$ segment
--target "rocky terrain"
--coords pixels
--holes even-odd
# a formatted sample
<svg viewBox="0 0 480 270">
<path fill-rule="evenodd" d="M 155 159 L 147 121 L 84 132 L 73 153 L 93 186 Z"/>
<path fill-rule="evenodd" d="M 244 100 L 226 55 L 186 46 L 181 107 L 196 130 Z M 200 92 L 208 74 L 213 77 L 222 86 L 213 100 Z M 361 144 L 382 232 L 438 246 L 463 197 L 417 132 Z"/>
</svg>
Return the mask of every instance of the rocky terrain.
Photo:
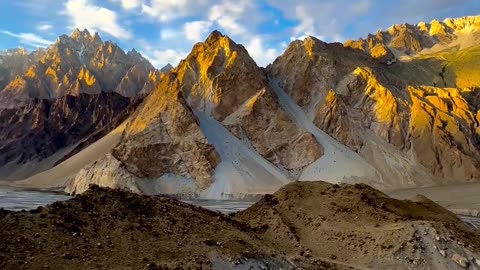
<svg viewBox="0 0 480 270">
<path fill-rule="evenodd" d="M 6 85 L 0 93 L 0 107 L 20 107 L 35 98 L 46 99 L 58 98 L 67 95 L 78 95 L 82 93 L 91 95 L 103 92 L 115 92 L 127 97 L 133 97 L 142 91 L 145 84 L 155 70 L 153 66 L 135 50 L 125 53 L 122 49 L 112 42 L 103 42 L 97 32 L 92 36 L 87 30 L 81 31 L 76 29 L 71 36 L 61 35 L 54 44 L 49 47 L 41 58 L 28 67 L 26 72 L 15 77 Z"/>
<path fill-rule="evenodd" d="M 77 193 L 85 191 L 90 183 L 105 184 L 112 187 L 125 186 L 132 190 L 149 193 L 168 192 L 191 194 L 195 196 L 211 187 L 214 181 L 214 171 L 217 166 L 225 169 L 221 176 L 217 177 L 216 182 L 235 182 L 231 179 L 231 174 L 241 174 L 231 191 L 223 187 L 220 192 L 242 194 L 271 192 L 287 182 L 289 173 L 293 176 L 322 155 L 322 148 L 312 135 L 295 125 L 280 106 L 268 84 L 266 76 L 250 57 L 244 48 L 218 32 L 213 32 L 205 42 L 197 44 L 190 55 L 161 80 L 139 109 L 132 115 L 122 140 L 107 156 L 82 170 L 68 187 L 67 191 Z M 246 144 L 250 145 L 249 153 L 243 153 L 228 143 Z M 213 138 L 225 132 L 232 142 L 220 143 L 226 138 Z M 271 181 L 265 184 L 265 189 L 261 189 L 263 181 Z M 218 130 L 213 131 L 214 126 L 218 126 Z M 252 186 L 248 186 L 247 181 L 251 181 Z M 257 161 L 252 156 L 253 151 Z"/>
<path fill-rule="evenodd" d="M 12 50 L 0 54 L 0 180 L 17 180 L 26 178 L 53 167 L 77 153 L 109 133 L 119 125 L 133 112 L 144 96 L 150 92 L 163 73 L 154 69 L 152 65 L 135 50 L 126 53 L 112 42 L 103 42 L 96 32 L 93 36 L 86 30 L 80 32 L 77 28 L 71 36 L 64 35 L 58 38 L 55 44 L 46 49 L 29 53 L 22 49 Z"/>
<path fill-rule="evenodd" d="M 478 38 L 478 29 L 480 25 L 480 19 L 477 15 L 459 18 L 448 18 L 443 21 L 434 20 L 429 23 L 421 22 L 415 25 L 407 24 L 396 24 L 384 31 L 380 30 L 374 34 L 369 34 L 365 39 L 361 38 L 357 40 L 348 40 L 345 45 L 349 47 L 365 51 L 371 54 L 372 58 L 385 63 L 394 63 L 398 57 L 408 55 L 414 55 L 420 53 L 425 50 L 439 50 L 455 46 L 462 45 L 466 47 L 471 46 Z"/>
<path fill-rule="evenodd" d="M 123 191 L 93 188 L 82 195 L 70 200 L 28 212 L 20 213 L 4 211 L 0 213 L 0 236 L 2 240 L 0 244 L 0 268 L 5 269 L 96 269 L 210 269 L 250 269 L 280 268 L 291 269 L 290 265 L 280 254 L 257 239 L 252 231 L 228 217 L 165 197 L 151 197 L 137 195 Z"/>
<path fill-rule="evenodd" d="M 182 177 L 180 190 L 184 193 L 186 182 L 191 193 L 205 197 L 233 192 L 236 197 L 260 190 L 271 192 L 283 184 L 295 180 L 314 180 L 320 177 L 330 182 L 364 182 L 383 189 L 391 189 L 434 185 L 478 180 L 479 151 L 476 114 L 476 84 L 465 87 L 447 82 L 442 89 L 437 83 L 438 74 L 433 64 L 431 70 L 423 70 L 422 81 L 407 74 L 414 61 L 431 63 L 436 57 L 423 54 L 421 60 L 400 61 L 390 64 L 375 60 L 366 49 L 339 43 L 328 44 L 310 36 L 302 41 L 294 41 L 278 59 L 264 70 L 259 69 L 241 45 L 236 44 L 226 36 L 214 31 L 203 44 L 196 44 L 190 55 L 171 71 L 172 75 L 164 78 L 155 91 L 165 94 L 168 88 L 184 98 L 199 125 L 201 133 L 212 146 L 220 158 L 202 168 L 213 168 L 207 174 L 197 175 L 197 171 L 186 168 L 182 171 L 173 168 L 167 171 L 157 166 L 161 173 L 151 174 L 143 172 L 135 163 L 150 164 L 147 159 L 155 163 L 155 157 L 136 154 L 130 151 L 128 160 L 119 155 L 132 140 L 126 138 L 110 156 L 126 166 L 121 174 L 134 175 L 126 178 L 132 190 L 149 193 L 153 188 L 135 182 L 159 182 L 158 178 L 170 174 Z M 67 190 L 80 192 L 88 187 L 88 183 L 110 182 L 102 179 L 105 171 L 118 171 L 111 168 L 111 162 L 99 162 L 76 176 L 75 183 L 81 183 L 82 189 L 72 188 Z M 436 44 L 452 45 L 467 33 L 461 29 L 470 29 L 474 37 L 476 21 L 466 17 L 464 27 L 450 32 L 458 34 L 442 41 L 435 37 Z M 405 31 L 393 31 L 383 44 L 387 48 L 393 48 L 390 40 L 404 38 L 411 27 L 405 24 Z M 194 164 L 204 164 L 203 154 L 182 158 Z M 228 145 L 239 144 L 246 145 L 249 151 L 232 151 Z M 404 56 L 417 57 L 419 50 L 404 48 Z M 415 39 L 423 40 L 424 33 L 419 30 L 412 34 Z M 250 190 L 244 188 L 246 182 L 255 186 Z M 227 173 L 234 181 L 222 180 Z M 265 189 L 267 175 L 272 180 Z M 246 164 L 245 159 L 253 160 L 255 164 Z M 182 123 L 171 120 L 168 125 Z M 140 136 L 143 145 L 147 142 Z M 455 20 L 459 26 L 462 20 Z"/>
<path fill-rule="evenodd" d="M 291 256 L 292 261 L 307 269 L 318 260 L 330 260 L 360 269 L 458 269 L 476 266 L 472 258 L 478 258 L 480 239 L 478 232 L 472 232 L 455 216 L 423 196 L 414 197 L 411 202 L 395 200 L 365 184 L 347 185 L 334 185 L 323 182 L 297 182 L 285 186 L 273 195 L 267 195 L 250 208 L 235 215 L 235 220 L 248 224 L 259 233 L 260 238 Z M 459 267 L 455 261 L 458 256 L 467 258 L 466 267 Z"/>
<path fill-rule="evenodd" d="M 123 191 L 94 187 L 70 200 L 27 212 L 0 211 L 0 268 L 5 269 L 117 269 L 121 267 L 131 269 L 383 269 L 473 269 L 478 266 L 480 238 L 478 232 L 471 231 L 452 214 L 424 197 L 418 197 L 413 201 L 401 201 L 395 200 L 366 185 L 334 185 L 323 182 L 297 182 L 287 185 L 272 195 L 267 195 L 247 210 L 228 216 L 190 205 L 168 197 L 139 195 Z"/>
<path fill-rule="evenodd" d="M 0 52 L 0 89 L 2 89 L 14 78 L 25 73 L 31 65 L 38 61 L 45 53 L 45 49 L 39 49 L 33 52 L 29 52 L 22 48 L 15 49 L 11 49 L 6 51 Z"/>
<path fill-rule="evenodd" d="M 195 45 L 189 55 L 176 67 L 169 66 L 157 71 L 134 50 L 126 53 L 113 43 L 101 41 L 100 36 L 77 30 L 70 36 L 62 36 L 22 75 L 16 76 L 0 93 L 0 100 L 6 100 L 13 111 L 4 110 L 0 115 L 8 118 L 6 134 L 0 138 L 13 137 L 19 140 L 7 141 L 1 172 L 19 171 L 27 160 L 34 160 L 37 171 L 15 176 L 4 173 L 1 180 L 29 178 L 18 183 L 37 188 L 63 188 L 70 193 L 83 193 L 91 183 L 114 188 L 121 187 L 138 193 L 167 194 L 215 199 L 251 197 L 271 193 L 289 182 L 323 179 L 331 183 L 366 183 L 382 190 L 391 190 L 479 181 L 480 163 L 478 96 L 480 71 L 476 65 L 478 59 L 479 17 L 466 17 L 414 25 L 397 25 L 361 40 L 327 44 L 313 37 L 293 41 L 273 63 L 264 69 L 259 68 L 243 46 L 217 31 L 212 32 L 206 40 Z M 48 136 L 30 124 L 37 114 L 33 113 L 35 98 L 54 103 L 82 97 L 95 99 L 100 104 L 116 104 L 112 97 L 129 100 L 127 107 L 113 108 L 101 106 L 89 111 L 78 120 L 60 125 Z M 103 148 L 96 156 L 88 146 L 106 134 L 117 139 L 97 143 Z M 50 114 L 69 118 L 82 113 L 65 113 L 56 106 Z M 32 136 L 46 137 L 46 142 L 33 145 L 26 140 Z M 50 185 L 33 174 L 42 171 L 41 178 L 61 179 Z M 122 130 L 112 131 L 124 120 Z M 80 123 L 84 128 L 79 131 L 72 127 Z M 105 118 L 89 118 L 100 112 Z"/>
<path fill-rule="evenodd" d="M 475 57 L 476 43 L 467 44 L 466 38 L 476 39 L 479 27 L 476 16 L 441 23 L 436 21 L 418 26 L 404 25 L 395 25 L 386 32 L 378 32 L 376 38 L 369 36 L 368 41 L 360 40 L 364 47 L 355 46 L 354 42 L 327 44 L 311 36 L 302 41 L 294 41 L 287 49 L 267 70 L 271 77 L 280 81 L 284 89 L 307 114 L 314 124 L 351 149 L 355 151 L 380 172 L 383 181 L 374 180 L 371 184 L 386 189 L 478 180 L 479 147 L 476 97 L 478 89 L 476 79 L 480 73 L 471 63 Z M 393 51 L 401 51 L 410 58 L 386 64 L 365 53 L 379 44 Z M 421 29 L 423 25 L 429 29 L 436 29 L 438 23 L 450 29 L 448 38 L 442 39 L 438 35 Z M 441 53 L 434 53 L 433 46 L 444 48 Z M 404 39 L 403 47 L 395 45 Z M 461 43 L 467 48 L 454 47 Z M 462 71 L 472 66 L 468 73 Z M 459 49 L 463 57 L 457 57 Z M 424 45 L 413 46 L 411 42 Z M 445 52 L 448 46 L 454 48 Z"/>
<path fill-rule="evenodd" d="M 80 149 L 104 136 L 122 122 L 135 107 L 130 105 L 130 100 L 115 93 L 102 93 L 98 95 L 81 94 L 77 96 L 66 96 L 52 100 L 34 100 L 27 106 L 20 109 L 5 109 L 0 111 L 0 159 L 0 165 L 4 165 L 0 172 L 0 176 L 4 179 L 20 179 L 33 173 L 25 168 L 19 169 L 24 164 L 28 164 L 29 169 L 34 171 L 40 169 L 42 161 L 52 157 L 61 150 L 69 148 L 62 156 L 55 157 L 51 162 L 57 162 L 75 153 L 76 148 Z M 37 163 L 37 169 L 33 164 Z"/>
</svg>

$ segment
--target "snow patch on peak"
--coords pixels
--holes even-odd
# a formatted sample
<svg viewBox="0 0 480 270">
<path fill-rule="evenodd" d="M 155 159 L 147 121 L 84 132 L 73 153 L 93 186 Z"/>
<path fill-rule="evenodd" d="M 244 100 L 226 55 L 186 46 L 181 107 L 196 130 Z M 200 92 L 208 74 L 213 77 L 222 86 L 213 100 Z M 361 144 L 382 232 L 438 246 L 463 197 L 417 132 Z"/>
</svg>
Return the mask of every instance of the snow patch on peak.
<svg viewBox="0 0 480 270">
<path fill-rule="evenodd" d="M 77 51 L 78 55 L 79 55 L 79 59 L 82 64 L 85 65 L 85 46 L 82 42 L 81 46 L 80 51 Z"/>
</svg>

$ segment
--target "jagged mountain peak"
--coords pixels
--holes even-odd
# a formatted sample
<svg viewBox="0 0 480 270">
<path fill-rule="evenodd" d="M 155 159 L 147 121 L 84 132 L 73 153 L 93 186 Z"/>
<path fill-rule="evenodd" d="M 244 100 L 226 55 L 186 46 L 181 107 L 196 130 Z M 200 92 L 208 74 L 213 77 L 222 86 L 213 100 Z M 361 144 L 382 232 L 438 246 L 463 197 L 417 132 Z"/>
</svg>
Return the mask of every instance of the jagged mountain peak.
<svg viewBox="0 0 480 270">
<path fill-rule="evenodd" d="M 167 73 L 174 68 L 169 62 L 168 64 L 161 68 L 160 71 L 163 73 Z"/>
<path fill-rule="evenodd" d="M 442 21 L 438 19 L 434 19 L 429 22 L 422 21 L 414 25 L 408 23 L 398 24 L 394 24 L 385 31 L 387 32 L 402 29 L 419 30 L 417 29 L 423 30 L 426 28 L 442 26 L 443 27 L 450 28 L 454 31 L 460 31 L 470 27 L 474 27 L 476 26 L 480 28 L 480 16 L 463 16 L 465 17 L 453 18 L 447 18 Z"/>
<path fill-rule="evenodd" d="M 303 45 L 307 52 L 310 56 L 313 55 L 313 51 L 317 50 L 321 50 L 326 48 L 328 44 L 320 40 L 315 37 L 311 36 L 307 36 L 303 41 Z"/>
<path fill-rule="evenodd" d="M 216 48 L 225 50 L 228 55 L 230 51 L 235 51 L 242 50 L 246 52 L 245 48 L 240 44 L 238 44 L 234 41 L 227 35 L 222 34 L 220 31 L 214 29 L 203 43 L 197 43 L 194 47 L 192 51 L 193 52 L 199 49 Z"/>
<path fill-rule="evenodd" d="M 131 49 L 133 50 L 128 51 L 127 54 L 130 55 L 142 55 L 134 48 Z"/>
<path fill-rule="evenodd" d="M 82 192 L 85 185 L 102 177 L 98 172 L 98 168 L 109 167 L 113 181 L 122 185 L 127 177 L 133 183 L 142 182 L 145 177 L 159 179 L 149 183 L 161 186 L 165 180 L 176 186 L 181 182 L 183 193 L 209 192 L 207 188 L 212 188 L 210 196 L 224 196 L 269 190 L 289 181 L 286 174 L 298 177 L 297 173 L 322 155 L 322 147 L 309 132 L 295 125 L 282 108 L 276 99 L 265 72 L 257 66 L 244 47 L 216 30 L 205 41 L 196 44 L 189 55 L 173 70 L 163 75 L 129 123 L 122 141 L 112 150 L 111 154 L 95 165 L 84 169 L 76 178 L 69 192 Z M 123 175 L 118 175 L 119 170 L 111 164 L 124 164 Z M 220 170 L 215 181 L 214 176 L 216 167 Z M 158 156 L 168 157 L 159 163 Z M 89 180 L 85 176 L 90 174 L 94 175 Z M 229 189 L 235 185 L 239 190 Z M 169 178 L 174 173 L 175 179 Z M 216 187 L 211 187 L 214 180 Z"/>
<path fill-rule="evenodd" d="M 103 43 L 103 42 L 99 34 L 97 33 L 99 32 L 95 32 L 93 37 L 92 38 L 92 42 L 97 43 Z"/>
<path fill-rule="evenodd" d="M 430 22 L 420 22 L 414 25 L 406 23 L 402 24 L 395 24 L 384 31 L 380 30 L 374 35 L 369 34 L 366 39 L 359 38 L 357 41 L 349 40 L 345 43 L 346 46 L 364 50 L 371 53 L 375 46 L 383 46 L 387 53 L 381 57 L 381 62 L 390 63 L 394 62 L 399 57 L 416 55 L 424 50 L 433 48 L 435 46 L 445 48 L 458 45 L 461 41 L 456 42 L 459 38 L 463 38 L 467 34 L 480 31 L 480 16 L 468 16 L 460 18 L 448 18 L 442 21 L 435 19 Z M 473 44 L 476 42 L 468 42 Z"/>
<path fill-rule="evenodd" d="M 275 60 L 274 63 L 279 61 L 281 57 L 286 56 L 284 57 L 290 58 L 294 61 L 298 60 L 298 58 L 307 57 L 311 59 L 316 55 L 321 56 L 325 59 L 335 59 L 342 58 L 346 56 L 354 57 L 364 59 L 368 54 L 363 55 L 363 52 L 357 49 L 354 45 L 346 46 L 340 42 L 327 43 L 313 36 L 308 36 L 302 40 L 296 40 L 290 43 L 290 44 L 282 55 Z"/>
<path fill-rule="evenodd" d="M 204 42 L 200 42 L 195 45 L 190 53 L 179 65 L 176 69 L 177 71 L 184 69 L 189 65 L 194 65 L 203 76 L 207 76 L 212 78 L 223 72 L 224 69 L 229 68 L 233 68 L 237 62 L 247 62 L 249 67 L 256 69 L 260 69 L 256 65 L 254 61 L 248 53 L 244 46 L 236 43 L 229 37 L 216 30 L 215 29 L 207 38 Z"/>
<path fill-rule="evenodd" d="M 215 30 L 210 33 L 205 42 L 206 43 L 212 43 L 217 41 L 222 38 L 229 37 L 217 30 Z"/>
<path fill-rule="evenodd" d="M 1 51 L 0 54 L 1 55 L 27 55 L 31 53 L 25 48 L 23 47 L 19 47 L 17 48 L 9 49 L 5 51 Z"/>
<path fill-rule="evenodd" d="M 73 39 L 77 39 L 86 38 L 91 39 L 92 37 L 88 29 L 85 29 L 82 31 L 77 28 L 72 32 L 71 36 Z"/>
<path fill-rule="evenodd" d="M 142 91 L 148 92 L 152 89 L 144 89 L 148 79 L 148 74 L 155 69 L 151 63 L 135 50 L 126 53 L 116 43 L 109 41 L 103 42 L 97 32 L 92 36 L 87 29 L 82 31 L 75 29 L 71 36 L 61 35 L 54 44 L 48 47 L 44 54 L 37 54 L 41 58 L 36 62 L 28 63 L 32 66 L 23 70 L 24 74 L 18 80 L 6 82 L 0 85 L 11 93 L 16 93 L 14 98 L 6 93 L 0 93 L 0 106 L 20 106 L 32 98 L 50 99 L 60 97 L 64 95 L 77 95 L 82 93 L 97 94 L 102 91 L 107 92 L 115 91 L 128 97 L 133 97 Z M 10 102 L 13 98 L 17 102 Z M 122 86 L 118 85 L 123 81 Z"/>
<path fill-rule="evenodd" d="M 45 53 L 45 49 L 38 49 L 31 52 L 25 49 L 20 47 L 21 48 L 10 49 L 0 52 L 0 90 L 2 89 L 18 76 L 25 73 L 33 63 L 37 62 Z"/>
<path fill-rule="evenodd" d="M 480 28 L 480 15 L 476 16 L 468 16 L 457 18 L 447 18 L 442 22 L 444 23 L 448 26 L 457 30 L 461 30 L 466 28 L 469 27 L 476 27 Z"/>
<path fill-rule="evenodd" d="M 65 48 L 95 47 L 101 46 L 106 43 L 101 38 L 97 31 L 93 36 L 90 33 L 86 28 L 82 31 L 77 28 L 72 33 L 70 36 L 65 34 L 59 36 L 54 44 L 49 47 L 52 48 L 56 48 L 60 47 Z"/>
<path fill-rule="evenodd" d="M 303 41 L 304 43 L 307 42 L 311 42 L 318 43 L 316 42 L 322 43 L 326 43 L 322 41 L 321 40 L 314 36 L 309 35 L 305 37 Z"/>
<path fill-rule="evenodd" d="M 235 107 L 222 100 L 246 100 L 263 87 L 266 81 L 265 75 L 248 53 L 244 46 L 236 43 L 227 36 L 222 34 L 218 31 L 213 31 L 205 41 L 195 44 L 191 52 L 172 72 L 176 74 L 178 79 L 182 85 L 182 90 L 190 103 L 196 108 L 214 114 L 217 118 L 222 119 L 234 111 L 240 102 L 235 102 Z M 233 81 L 227 78 L 235 77 L 239 80 L 243 80 L 242 84 L 233 85 Z"/>
</svg>

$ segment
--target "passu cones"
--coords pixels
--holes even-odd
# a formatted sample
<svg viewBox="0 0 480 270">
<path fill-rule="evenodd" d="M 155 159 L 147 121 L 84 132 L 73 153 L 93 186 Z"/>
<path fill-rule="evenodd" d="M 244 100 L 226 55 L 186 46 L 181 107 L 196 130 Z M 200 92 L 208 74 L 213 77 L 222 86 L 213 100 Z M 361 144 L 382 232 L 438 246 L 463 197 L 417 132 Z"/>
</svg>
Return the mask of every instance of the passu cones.
<svg viewBox="0 0 480 270">
<path fill-rule="evenodd" d="M 71 193 L 82 193 L 92 184 L 123 188 L 140 193 L 165 193 L 188 197 L 215 198 L 239 198 L 270 193 L 290 182 L 322 179 L 332 183 L 365 183 L 384 190 L 475 181 L 479 179 L 478 109 L 478 72 L 477 63 L 479 17 L 467 17 L 427 23 L 395 25 L 388 29 L 355 41 L 328 44 L 313 37 L 293 41 L 273 63 L 265 68 L 259 68 L 243 46 L 215 30 L 205 41 L 195 45 L 189 55 L 176 67 L 168 66 L 158 72 L 135 50 L 126 53 L 113 43 L 102 41 L 98 35 L 76 30 L 70 37 L 62 36 L 48 49 L 34 54 L 18 53 L 5 54 L 1 65 L 12 65 L 12 54 L 18 59 L 17 69 L 2 77 L 9 81 L 0 93 L 1 116 L 5 124 L 0 136 L 12 138 L 1 142 L 0 179 L 23 187 L 62 188 Z M 57 133 L 46 132 L 59 115 L 73 122 L 67 125 L 58 124 Z M 60 107 L 39 107 L 37 98 L 49 104 L 66 98 L 73 100 Z M 80 98 L 93 100 L 80 105 L 76 114 L 68 108 Z M 104 114 L 93 108 L 104 103 L 110 114 Z M 33 130 L 36 137 L 35 148 L 28 139 Z M 118 114 L 114 99 L 124 100 Z M 11 121 L 13 115 L 34 121 Z M 112 131 L 105 140 L 97 140 Z"/>
</svg>

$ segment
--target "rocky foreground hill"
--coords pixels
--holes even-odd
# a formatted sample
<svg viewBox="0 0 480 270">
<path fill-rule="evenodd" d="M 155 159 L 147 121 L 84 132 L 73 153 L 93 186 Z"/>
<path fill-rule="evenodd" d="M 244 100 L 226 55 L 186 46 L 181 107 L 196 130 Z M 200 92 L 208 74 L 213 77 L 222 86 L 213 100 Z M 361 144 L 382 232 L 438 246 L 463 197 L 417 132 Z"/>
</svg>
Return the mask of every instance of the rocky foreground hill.
<svg viewBox="0 0 480 270">
<path fill-rule="evenodd" d="M 335 185 L 323 182 L 297 182 L 287 185 L 272 195 L 267 195 L 247 210 L 228 216 L 180 202 L 174 199 L 160 196 L 153 197 L 116 190 L 94 187 L 70 200 L 27 212 L 0 211 L 0 269 L 236 269 L 476 269 L 480 263 L 480 234 L 472 231 L 451 213 L 422 196 L 410 201 L 395 200 L 366 185 Z"/>
<path fill-rule="evenodd" d="M 153 72 L 149 63 L 134 50 L 125 53 L 113 43 L 102 41 L 98 35 L 91 36 L 87 31 L 75 31 L 70 37 L 63 36 L 45 52 L 40 60 L 10 82 L 0 93 L 0 100 L 11 100 L 6 105 L 28 104 L 1 112 L 9 128 L 0 130 L 0 137 L 13 137 L 18 139 L 1 141 L 0 180 L 23 180 L 12 184 L 39 188 L 63 188 L 70 193 L 83 193 L 90 184 L 124 188 L 137 192 L 153 194 L 164 193 L 189 197 L 218 198 L 242 197 L 270 193 L 295 180 L 308 181 L 322 179 L 331 183 L 366 183 L 383 190 L 478 181 L 480 176 L 479 104 L 480 72 L 478 66 L 480 23 L 479 17 L 466 17 L 442 22 L 396 25 L 387 30 L 357 41 L 329 44 L 312 37 L 292 42 L 281 56 L 266 68 L 259 68 L 243 46 L 217 31 L 193 47 L 191 53 L 176 67 Z M 54 107 L 48 119 L 61 124 L 54 134 L 42 136 L 52 123 L 48 120 L 37 129 L 35 119 L 43 117 L 38 111 L 47 109 L 31 110 L 36 98 L 55 103 L 67 97 L 75 100 L 82 95 L 126 99 L 120 106 L 108 107 L 115 102 L 93 99 L 85 113 L 70 112 L 69 105 Z M 93 147 L 93 142 L 123 122 L 122 129 L 111 131 L 120 137 L 107 147 L 100 139 Z M 76 121 L 68 122 L 77 115 L 91 129 L 75 128 Z M 11 174 L 26 167 L 42 168 L 26 175 Z M 28 138 L 39 135 L 37 144 L 29 144 Z M 104 149 L 94 156 L 95 146 Z M 52 140 L 60 143 L 52 149 Z M 99 119 L 98 113 L 109 117 Z"/>
</svg>

